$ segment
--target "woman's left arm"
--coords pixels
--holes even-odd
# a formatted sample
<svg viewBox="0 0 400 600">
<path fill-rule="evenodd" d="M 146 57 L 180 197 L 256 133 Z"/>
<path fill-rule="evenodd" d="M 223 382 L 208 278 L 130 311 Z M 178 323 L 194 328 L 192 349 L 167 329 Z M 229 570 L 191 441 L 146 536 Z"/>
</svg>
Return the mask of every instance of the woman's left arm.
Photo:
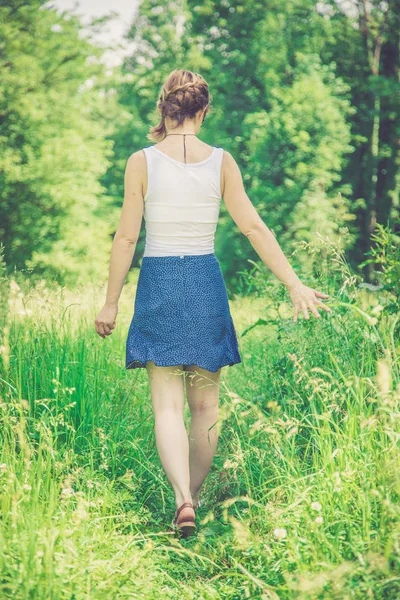
<svg viewBox="0 0 400 600">
<path fill-rule="evenodd" d="M 126 277 L 132 262 L 141 227 L 144 206 L 143 201 L 143 186 L 146 170 L 146 161 L 143 151 L 138 151 L 131 155 L 127 162 L 124 178 L 124 199 L 118 227 L 112 244 L 109 267 L 109 276 L 105 303 L 95 320 L 96 331 L 102 338 L 111 334 L 116 325 L 116 319 L 118 311 L 118 303 Z"/>
</svg>

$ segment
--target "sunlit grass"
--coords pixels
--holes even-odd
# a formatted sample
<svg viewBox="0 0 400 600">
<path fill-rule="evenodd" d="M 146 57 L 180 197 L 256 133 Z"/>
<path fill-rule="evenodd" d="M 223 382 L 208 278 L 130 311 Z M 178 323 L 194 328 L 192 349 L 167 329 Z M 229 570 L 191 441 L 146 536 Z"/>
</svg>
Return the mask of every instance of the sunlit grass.
<svg viewBox="0 0 400 600">
<path fill-rule="evenodd" d="M 125 340 L 133 309 L 137 272 L 132 274 L 122 293 L 116 331 L 103 341 L 95 332 L 94 320 L 104 298 L 104 287 L 77 290 L 21 289 L 12 281 L 7 322 L 1 346 L 1 437 L 0 478 L 1 500 L 1 598 L 230 598 L 295 599 L 400 598 L 399 531 L 399 402 L 400 398 L 398 313 L 385 309 L 393 299 L 387 291 L 369 292 L 354 285 L 347 296 L 330 289 L 332 314 L 294 324 L 287 299 L 275 285 L 260 288 L 262 293 L 230 301 L 244 363 L 223 369 L 221 389 L 222 431 L 215 460 L 205 486 L 197 536 L 187 541 L 176 540 L 168 529 L 174 513 L 174 498 L 157 456 L 147 375 L 144 369 L 124 371 Z"/>
</svg>

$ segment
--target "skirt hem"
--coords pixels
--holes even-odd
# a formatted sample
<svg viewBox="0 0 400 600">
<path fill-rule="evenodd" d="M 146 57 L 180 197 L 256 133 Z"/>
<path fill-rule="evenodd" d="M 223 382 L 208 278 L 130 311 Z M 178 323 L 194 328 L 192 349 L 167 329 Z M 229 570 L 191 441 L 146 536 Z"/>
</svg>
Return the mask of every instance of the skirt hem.
<svg viewBox="0 0 400 600">
<path fill-rule="evenodd" d="M 206 363 L 200 364 L 193 362 L 182 362 L 182 361 L 172 364 L 162 364 L 153 359 L 149 358 L 144 361 L 137 359 L 131 361 L 125 366 L 125 370 L 128 370 L 138 368 L 146 368 L 145 361 L 150 360 L 157 366 L 166 366 L 170 367 L 181 366 L 197 366 L 211 372 L 215 372 L 226 365 L 230 367 L 234 365 L 242 362 L 242 358 L 234 359 L 226 362 L 222 362 L 216 369 L 207 368 L 210 366 L 205 366 Z"/>
</svg>

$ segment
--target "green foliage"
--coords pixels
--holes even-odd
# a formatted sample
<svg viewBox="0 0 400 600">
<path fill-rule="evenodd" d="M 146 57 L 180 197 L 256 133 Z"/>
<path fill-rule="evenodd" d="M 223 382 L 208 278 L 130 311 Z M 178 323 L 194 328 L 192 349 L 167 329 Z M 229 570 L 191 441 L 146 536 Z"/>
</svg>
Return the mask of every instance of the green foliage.
<svg viewBox="0 0 400 600">
<path fill-rule="evenodd" d="M 251 183 L 249 191 L 265 221 L 277 234 L 286 233 L 282 237 L 282 241 L 299 238 L 309 240 L 317 233 L 334 237 L 351 217 L 343 198 L 340 206 L 336 206 L 334 184 L 340 180 L 344 154 L 351 151 L 349 127 L 346 123 L 346 114 L 353 112 L 344 96 L 347 90 L 335 76 L 331 69 L 322 65 L 317 56 L 297 56 L 297 67 L 293 73 L 293 84 L 289 87 L 271 90 L 270 110 L 248 115 L 245 120 L 245 125 L 251 128 L 246 150 L 251 158 L 248 171 Z"/>
<path fill-rule="evenodd" d="M 387 261 L 378 290 L 364 287 L 345 261 L 341 249 L 333 244 L 325 249 L 322 274 L 315 269 L 315 285 L 326 286 L 332 311 L 321 319 L 293 323 L 283 296 L 264 279 L 257 282 L 260 294 L 250 294 L 231 303 L 244 363 L 224 370 L 221 386 L 221 431 L 217 454 L 202 493 L 202 507 L 197 511 L 198 535 L 187 541 L 176 541 L 169 528 L 175 508 L 173 493 L 160 464 L 154 437 L 154 423 L 146 370 L 123 371 L 123 342 L 132 307 L 127 295 L 112 336 L 102 341 L 95 332 L 92 317 L 100 288 L 55 293 L 42 283 L 27 292 L 11 284 L 7 368 L 0 366 L 0 438 L 1 442 L 0 485 L 2 504 L 0 563 L 3 597 L 22 598 L 40 596 L 49 585 L 57 598 L 105 597 L 215 599 L 332 600 L 399 597 L 400 591 L 400 489 L 398 476 L 400 387 L 398 315 L 385 310 L 393 296 L 393 277 L 399 265 L 396 239 L 387 234 L 379 252 Z M 321 249 L 309 245 L 310 262 L 317 264 Z"/>
<path fill-rule="evenodd" d="M 246 165 L 244 180 L 248 194 L 264 221 L 274 232 L 286 252 L 293 250 L 293 242 L 300 240 L 310 241 L 318 234 L 335 240 L 342 237 L 353 217 L 350 211 L 348 196 L 352 190 L 340 181 L 346 154 L 352 151 L 349 128 L 345 117 L 353 111 L 346 96 L 348 89 L 335 75 L 333 67 L 323 66 L 317 56 L 297 54 L 290 85 L 271 88 L 269 95 L 269 109 L 250 113 L 244 118 L 243 129 L 246 133 L 245 149 Z M 236 228 L 228 225 L 224 230 L 218 249 L 223 257 L 233 256 L 229 249 L 235 248 L 236 264 L 244 265 L 244 260 L 240 258 L 248 253 L 248 242 L 239 236 Z M 353 228 L 345 239 L 349 247 L 353 244 L 356 236 Z"/>
<path fill-rule="evenodd" d="M 400 63 L 400 0 L 387 3 L 377 2 L 344 4 L 331 0 L 325 4 L 329 18 L 325 18 L 327 37 L 321 55 L 323 62 L 334 61 L 337 66 L 337 73 L 350 88 L 351 103 L 356 109 L 348 120 L 352 134 L 351 142 L 355 149 L 342 173 L 342 178 L 352 187 L 351 210 L 356 217 L 355 224 L 358 241 L 351 250 L 349 257 L 354 264 L 359 264 L 372 245 L 370 235 L 377 222 L 395 228 L 400 216 L 399 209 L 398 161 L 399 155 L 398 140 L 400 133 L 400 83 L 398 75 Z M 370 276 L 372 271 L 368 268 L 365 275 Z"/>
<path fill-rule="evenodd" d="M 37 0 L 27 4 L 11 0 L 1 5 L 2 77 L 0 84 L 0 139 L 3 149 L 0 158 L 0 238 L 4 245 L 7 270 L 27 270 L 33 279 L 57 280 L 69 286 L 81 279 L 106 278 L 111 243 L 122 203 L 125 165 L 131 153 L 151 143 L 147 138 L 150 125 L 157 121 L 156 103 L 159 88 L 171 70 L 181 66 L 203 73 L 210 85 L 213 109 L 200 133 L 202 140 L 230 151 L 242 170 L 246 191 L 268 226 L 274 231 L 285 253 L 291 253 L 298 241 L 310 242 L 317 236 L 345 242 L 350 259 L 358 264 L 369 249 L 376 221 L 392 228 L 398 217 L 398 175 L 399 97 L 399 0 L 389 5 L 372 2 L 363 16 L 334 2 L 316 3 L 311 0 L 291 0 L 283 4 L 272 0 L 242 1 L 210 0 L 200 5 L 191 0 L 156 5 L 152 0 L 142 0 L 127 36 L 136 46 L 120 67 L 109 69 L 102 62 L 103 49 L 83 37 L 80 20 L 66 11 L 59 15 L 50 4 Z M 259 258 L 245 237 L 240 234 L 222 202 L 215 247 L 222 264 L 230 295 L 240 290 L 240 273 Z M 132 265 L 139 266 L 144 245 L 144 222 Z M 298 256 L 303 270 L 309 268 Z"/>
<path fill-rule="evenodd" d="M 8 308 L 9 294 L 9 280 L 7 276 L 6 266 L 4 258 L 4 248 L 0 243 L 0 348 L 3 348 L 4 346 L 6 335 L 6 329 L 8 320 L 9 312 Z M 2 352 L 0 352 L 0 363 L 2 359 Z"/>
<path fill-rule="evenodd" d="M 44 7 L 42 1 L 28 4 L 1 6 L 0 36 L 4 41 L 2 48 L 2 76 L 0 86 L 0 139 L 4 149 L 0 157 L 0 236 L 5 246 L 5 259 L 10 269 L 32 268 L 35 276 L 55 277 L 62 282 L 72 284 L 79 277 L 102 273 L 109 249 L 110 224 L 107 219 L 107 197 L 99 179 L 109 165 L 112 143 L 104 139 L 104 133 L 113 131 L 108 119 L 116 111 L 114 97 L 103 93 L 107 87 L 103 66 L 99 63 L 100 50 L 81 38 L 79 21 L 67 14 L 62 18 L 52 9 Z"/>
<path fill-rule="evenodd" d="M 391 312 L 398 312 L 400 309 L 400 237 L 392 233 L 389 227 L 385 227 L 381 224 L 377 224 L 375 233 L 371 237 L 374 243 L 373 249 L 368 253 L 370 256 L 361 266 L 372 264 L 375 268 L 374 275 L 377 284 L 392 294 L 393 302 L 391 305 Z"/>
<path fill-rule="evenodd" d="M 102 50 L 81 37 L 82 25 L 66 11 L 61 17 L 47 2 L 8 0 L 0 6 L 0 146 L 0 393 L 1 597 L 41 597 L 48 592 L 56 598 L 176 598 L 288 600 L 394 599 L 400 596 L 399 365 L 400 244 L 391 227 L 398 219 L 399 58 L 400 0 L 357 4 L 369 13 L 346 13 L 345 3 L 304 0 L 216 0 L 161 3 L 143 0 L 128 35 L 137 45 L 120 69 L 108 71 L 101 62 Z M 221 388 L 222 429 L 218 452 L 205 486 L 197 539 L 179 544 L 167 529 L 176 506 L 157 454 L 146 371 L 124 372 L 124 342 L 132 311 L 133 285 L 123 294 L 116 331 L 105 341 L 96 335 L 92 319 L 100 304 L 111 242 L 122 202 L 124 169 L 129 154 L 147 144 L 148 127 L 154 120 L 158 88 L 171 70 L 179 66 L 202 72 L 210 84 L 214 108 L 200 134 L 203 140 L 231 151 L 242 169 L 246 190 L 267 224 L 274 230 L 303 282 L 330 294 L 331 313 L 294 324 L 286 290 L 273 278 L 238 231 L 223 205 L 215 245 L 231 291 L 242 294 L 231 301 L 243 363 L 225 371 Z M 368 249 L 367 259 L 355 270 L 348 261 Z M 367 267 L 371 281 L 364 281 L 360 269 Z M 136 264 L 143 248 L 143 235 L 137 247 Z"/>
</svg>

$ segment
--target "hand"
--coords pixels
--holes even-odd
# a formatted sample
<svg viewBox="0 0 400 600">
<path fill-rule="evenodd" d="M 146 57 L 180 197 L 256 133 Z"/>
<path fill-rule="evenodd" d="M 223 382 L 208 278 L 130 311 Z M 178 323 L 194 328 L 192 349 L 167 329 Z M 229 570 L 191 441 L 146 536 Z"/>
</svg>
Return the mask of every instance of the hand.
<svg viewBox="0 0 400 600">
<path fill-rule="evenodd" d="M 96 332 L 104 339 L 106 335 L 111 335 L 112 331 L 116 326 L 116 318 L 118 311 L 118 305 L 109 305 L 105 304 L 99 313 L 95 320 L 95 324 Z"/>
<path fill-rule="evenodd" d="M 329 295 L 313 289 L 299 282 L 292 286 L 287 287 L 289 294 L 294 306 L 294 322 L 297 322 L 298 312 L 302 310 L 305 318 L 309 320 L 309 316 L 307 308 L 318 318 L 321 316 L 315 307 L 317 306 L 326 311 L 331 313 L 331 309 L 322 302 L 319 298 L 328 298 Z"/>
</svg>

